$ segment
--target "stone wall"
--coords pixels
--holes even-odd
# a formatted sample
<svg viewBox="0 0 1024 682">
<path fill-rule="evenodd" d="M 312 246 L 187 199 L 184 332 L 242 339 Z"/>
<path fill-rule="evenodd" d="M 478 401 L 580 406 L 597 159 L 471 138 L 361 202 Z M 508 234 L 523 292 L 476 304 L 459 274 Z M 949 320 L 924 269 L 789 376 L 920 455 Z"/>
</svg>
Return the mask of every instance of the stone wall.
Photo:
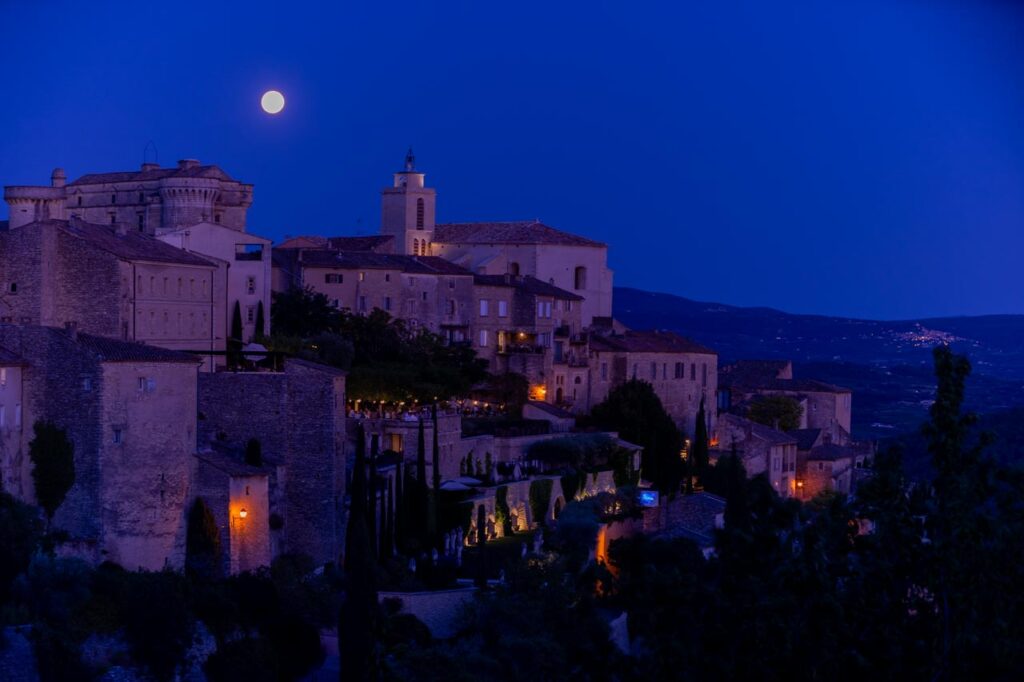
<svg viewBox="0 0 1024 682">
<path fill-rule="evenodd" d="M 345 462 L 344 374 L 334 369 L 298 360 L 287 360 L 283 372 L 232 373 L 226 372 L 201 375 L 199 384 L 200 442 L 218 441 L 242 449 L 250 438 L 259 439 L 266 463 L 284 466 L 283 475 L 278 478 L 278 490 L 269 491 L 271 511 L 278 511 L 284 520 L 282 550 L 308 553 L 318 563 L 337 560 L 343 531 L 343 500 L 345 481 Z M 280 510 L 274 500 L 280 500 Z"/>
</svg>

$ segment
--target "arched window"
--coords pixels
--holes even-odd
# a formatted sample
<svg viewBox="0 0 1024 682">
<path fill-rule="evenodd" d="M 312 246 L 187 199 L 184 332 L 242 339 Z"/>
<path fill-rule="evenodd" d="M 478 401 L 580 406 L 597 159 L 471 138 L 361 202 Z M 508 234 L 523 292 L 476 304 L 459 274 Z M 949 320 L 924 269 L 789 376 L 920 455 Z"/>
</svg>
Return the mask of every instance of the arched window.
<svg viewBox="0 0 1024 682">
<path fill-rule="evenodd" d="M 583 266 L 578 266 L 575 268 L 574 283 L 575 290 L 581 290 L 586 288 L 586 268 Z"/>
<path fill-rule="evenodd" d="M 413 244 L 413 254 L 415 255 L 419 255 L 420 249 L 420 240 L 418 239 L 414 239 Z"/>
<path fill-rule="evenodd" d="M 424 224 L 425 210 L 424 201 L 421 197 L 417 199 L 416 214 L 416 229 L 420 230 L 424 229 Z"/>
<path fill-rule="evenodd" d="M 517 277 L 520 273 L 520 265 L 516 262 L 510 262 L 508 266 L 508 273 Z"/>
</svg>

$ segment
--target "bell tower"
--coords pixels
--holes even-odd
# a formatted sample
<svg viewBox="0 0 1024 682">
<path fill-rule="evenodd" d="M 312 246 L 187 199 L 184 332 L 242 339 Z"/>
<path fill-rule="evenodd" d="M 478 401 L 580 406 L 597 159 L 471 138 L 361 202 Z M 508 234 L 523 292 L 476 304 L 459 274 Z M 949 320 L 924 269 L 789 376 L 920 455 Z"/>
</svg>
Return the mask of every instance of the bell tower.
<svg viewBox="0 0 1024 682">
<path fill-rule="evenodd" d="M 425 174 L 415 170 L 415 158 L 411 147 L 406 154 L 403 170 L 393 174 L 393 186 L 382 190 L 382 209 L 381 234 L 394 236 L 395 242 L 395 253 L 410 255 L 430 255 L 435 225 L 435 210 L 436 194 L 434 189 L 425 187 Z"/>
</svg>

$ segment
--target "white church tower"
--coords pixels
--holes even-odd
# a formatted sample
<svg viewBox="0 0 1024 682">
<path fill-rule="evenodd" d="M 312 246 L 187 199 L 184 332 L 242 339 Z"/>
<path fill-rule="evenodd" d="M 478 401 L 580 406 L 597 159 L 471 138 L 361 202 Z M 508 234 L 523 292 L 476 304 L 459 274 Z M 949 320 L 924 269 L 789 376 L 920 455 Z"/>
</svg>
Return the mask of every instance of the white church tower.
<svg viewBox="0 0 1024 682">
<path fill-rule="evenodd" d="M 382 190 L 382 212 L 381 231 L 383 235 L 393 236 L 395 253 L 411 255 L 430 255 L 435 225 L 435 209 L 436 195 L 435 190 L 424 186 L 425 174 L 415 170 L 415 158 L 410 147 L 405 159 L 404 170 L 394 174 L 393 186 Z"/>
</svg>

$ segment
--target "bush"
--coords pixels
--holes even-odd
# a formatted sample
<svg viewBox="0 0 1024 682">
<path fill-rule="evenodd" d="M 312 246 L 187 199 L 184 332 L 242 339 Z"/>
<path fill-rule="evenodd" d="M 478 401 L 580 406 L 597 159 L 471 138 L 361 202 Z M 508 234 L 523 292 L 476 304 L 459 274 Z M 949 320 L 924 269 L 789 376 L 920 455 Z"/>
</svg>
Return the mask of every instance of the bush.
<svg viewBox="0 0 1024 682">
<path fill-rule="evenodd" d="M 29 455 L 33 465 L 32 475 L 37 501 L 51 519 L 75 481 L 74 450 L 64 430 L 47 421 L 37 421 L 34 425 L 34 437 L 29 446 Z"/>
<path fill-rule="evenodd" d="M 541 525 L 546 525 L 547 520 L 546 515 L 550 503 L 553 484 L 553 479 L 541 479 L 531 481 L 529 489 L 529 501 L 532 517 L 535 522 Z"/>
</svg>

